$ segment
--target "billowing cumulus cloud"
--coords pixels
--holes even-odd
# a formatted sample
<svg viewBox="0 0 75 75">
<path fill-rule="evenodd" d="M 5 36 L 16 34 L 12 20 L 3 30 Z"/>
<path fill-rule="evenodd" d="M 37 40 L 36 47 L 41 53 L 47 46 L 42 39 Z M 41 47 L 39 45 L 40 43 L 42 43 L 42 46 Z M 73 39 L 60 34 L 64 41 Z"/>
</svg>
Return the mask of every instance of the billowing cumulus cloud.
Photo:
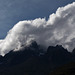
<svg viewBox="0 0 75 75">
<path fill-rule="evenodd" d="M 0 40 L 0 53 L 1 55 L 5 55 L 7 53 L 11 50 L 15 50 L 14 51 L 20 48 L 20 46 L 25 44 L 26 45 L 30 44 L 31 39 L 32 40 L 35 40 L 38 44 L 48 47 L 50 45 L 54 46 L 55 45 L 59 44 L 66 48 L 70 51 L 72 51 L 72 50 L 75 46 L 75 9 L 74 11 L 75 7 L 75 2 L 71 3 L 73 4 L 68 4 L 67 6 L 63 7 L 59 7 L 56 12 L 57 13 L 54 13 L 50 15 L 48 20 L 47 20 L 44 18 L 38 18 L 34 20 L 29 20 L 21 21 L 15 25 L 14 26 L 8 33 L 5 39 L 4 40 Z"/>
</svg>

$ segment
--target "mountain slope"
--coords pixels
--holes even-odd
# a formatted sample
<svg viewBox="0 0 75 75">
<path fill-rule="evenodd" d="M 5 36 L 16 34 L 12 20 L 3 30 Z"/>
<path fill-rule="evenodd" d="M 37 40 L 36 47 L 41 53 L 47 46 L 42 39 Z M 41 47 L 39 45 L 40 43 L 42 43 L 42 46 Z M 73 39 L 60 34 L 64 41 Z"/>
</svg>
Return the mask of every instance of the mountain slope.
<svg viewBox="0 0 75 75">
<path fill-rule="evenodd" d="M 61 67 L 57 68 L 56 70 L 49 74 L 50 75 L 75 75 L 75 62 L 71 62 L 73 63 L 66 64 Z"/>
<path fill-rule="evenodd" d="M 53 46 L 49 46 L 47 50 L 44 51 L 43 48 L 42 48 L 34 41 L 31 45 L 27 47 L 23 47 L 21 51 L 15 52 L 12 51 L 6 54 L 4 57 L 0 56 L 0 75 L 49 75 L 50 72 L 59 67 L 70 62 L 73 62 L 74 61 L 74 57 L 73 53 L 68 52 L 67 50 L 62 47 L 63 46 L 58 45 L 54 47 Z"/>
</svg>

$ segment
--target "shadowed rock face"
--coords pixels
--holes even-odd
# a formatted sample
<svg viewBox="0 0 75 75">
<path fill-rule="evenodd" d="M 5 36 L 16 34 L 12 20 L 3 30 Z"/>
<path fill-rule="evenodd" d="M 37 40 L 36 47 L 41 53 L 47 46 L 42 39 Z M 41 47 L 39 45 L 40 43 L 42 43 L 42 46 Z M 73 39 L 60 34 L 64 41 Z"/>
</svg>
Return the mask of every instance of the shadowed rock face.
<svg viewBox="0 0 75 75">
<path fill-rule="evenodd" d="M 47 52 L 44 52 L 42 47 L 39 46 L 41 45 L 39 45 L 34 41 L 35 42 L 31 42 L 33 43 L 27 47 L 25 47 L 21 46 L 23 47 L 22 50 L 15 52 L 11 51 L 4 56 L 5 57 L 0 56 L 0 75 L 11 75 L 9 74 L 14 75 L 22 75 L 20 74 L 25 75 L 48 75 L 50 72 L 51 71 L 58 67 L 64 65 L 62 64 L 66 64 L 72 61 L 73 62 L 75 57 L 74 54 L 75 53 L 73 49 L 73 53 L 71 53 L 69 52 L 60 45 L 54 46 L 56 47 L 50 46 L 49 46 L 47 50 L 44 50 Z"/>
<path fill-rule="evenodd" d="M 64 64 L 66 62 L 71 60 L 71 53 L 70 53 L 60 45 L 58 45 L 54 47 L 53 46 L 49 46 L 47 50 L 47 54 L 49 57 L 49 59 L 53 59 L 50 61 L 54 61 L 52 62 L 59 64 L 63 63 Z"/>
<path fill-rule="evenodd" d="M 75 47 L 72 52 L 73 58 L 74 61 L 75 59 Z"/>
</svg>

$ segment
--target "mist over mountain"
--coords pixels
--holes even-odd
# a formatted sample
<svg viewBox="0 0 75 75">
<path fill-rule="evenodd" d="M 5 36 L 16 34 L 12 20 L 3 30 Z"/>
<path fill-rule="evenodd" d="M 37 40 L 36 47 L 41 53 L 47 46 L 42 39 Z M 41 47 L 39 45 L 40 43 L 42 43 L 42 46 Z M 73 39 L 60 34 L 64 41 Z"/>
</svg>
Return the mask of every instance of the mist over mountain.
<svg viewBox="0 0 75 75">
<path fill-rule="evenodd" d="M 48 20 L 45 19 L 47 18 L 37 18 L 33 20 L 27 20 L 21 21 L 15 25 L 14 26 L 12 29 L 10 29 L 6 37 L 5 38 L 5 39 L 0 40 L 0 55 L 4 55 L 3 56 L 12 50 L 15 51 L 20 50 L 21 46 L 24 45 L 26 46 L 30 44 L 32 40 L 36 41 L 39 44 L 47 48 L 49 46 L 54 46 L 58 44 L 58 45 L 62 45 L 63 47 L 69 49 L 67 50 L 71 52 L 74 49 L 75 45 L 75 20 L 74 22 L 75 18 L 75 2 L 71 3 L 73 4 L 69 4 L 63 7 L 59 7 L 56 11 L 57 12 L 53 13 L 50 15 Z"/>
<path fill-rule="evenodd" d="M 65 64 L 67 64 L 71 62 L 75 62 L 75 55 L 74 51 L 75 51 L 74 49 L 73 52 L 69 53 L 71 52 L 67 52 L 69 51 L 61 46 L 63 45 L 50 46 L 46 49 L 48 50 L 44 50 L 42 46 L 41 48 L 40 44 L 39 46 L 34 40 L 30 45 L 26 47 L 24 46 L 23 45 L 20 51 L 18 51 L 14 52 L 13 50 L 8 53 L 3 57 L 4 56 L 0 56 L 0 75 L 11 75 L 9 74 L 14 75 L 22 75 L 20 74 L 25 75 L 48 75 L 57 68 L 64 65 Z"/>
<path fill-rule="evenodd" d="M 6 35 L 5 39 L 0 40 L 0 75 L 50 75 L 65 75 L 69 73 L 74 75 L 75 74 L 74 70 L 75 72 L 75 9 L 75 2 L 72 3 L 67 5 L 63 7 L 59 7 L 56 11 L 56 12 L 51 14 L 48 19 L 47 21 L 45 17 L 43 18 L 37 18 L 33 20 L 27 20 L 21 21 L 14 25 L 14 27 L 8 31 L 7 36 Z M 68 67 L 63 66 L 65 65 L 68 65 Z M 65 68 L 67 69 L 64 69 Z"/>
</svg>

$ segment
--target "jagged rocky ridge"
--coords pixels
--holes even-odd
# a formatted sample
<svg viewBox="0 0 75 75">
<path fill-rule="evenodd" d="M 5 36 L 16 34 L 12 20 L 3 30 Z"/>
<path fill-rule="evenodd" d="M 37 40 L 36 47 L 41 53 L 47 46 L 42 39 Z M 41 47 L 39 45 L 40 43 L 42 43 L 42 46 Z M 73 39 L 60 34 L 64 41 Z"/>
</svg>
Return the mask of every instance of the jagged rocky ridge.
<svg viewBox="0 0 75 75">
<path fill-rule="evenodd" d="M 66 48 L 65 50 L 61 45 L 53 46 L 49 46 L 47 50 L 45 50 L 39 45 L 34 41 L 31 45 L 27 47 L 23 47 L 22 50 L 15 52 L 11 51 L 4 56 L 5 57 L 0 56 L 0 75 L 47 75 L 52 71 L 58 67 L 62 66 L 63 65 L 71 62 L 75 62 L 75 48 L 72 53 L 68 52 Z"/>
</svg>

